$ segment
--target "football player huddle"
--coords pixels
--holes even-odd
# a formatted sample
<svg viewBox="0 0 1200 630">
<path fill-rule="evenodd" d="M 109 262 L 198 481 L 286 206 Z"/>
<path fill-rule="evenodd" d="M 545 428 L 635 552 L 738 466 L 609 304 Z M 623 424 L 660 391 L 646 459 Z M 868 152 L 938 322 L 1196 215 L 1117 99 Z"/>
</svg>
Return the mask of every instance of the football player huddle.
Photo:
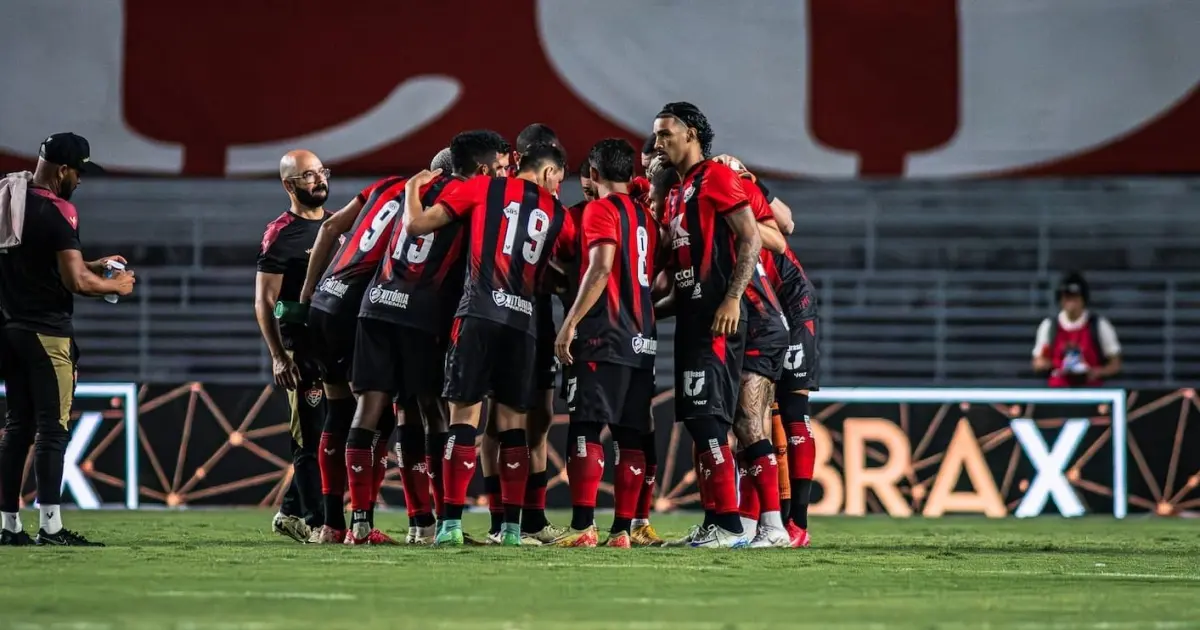
<svg viewBox="0 0 1200 630">
<path fill-rule="evenodd" d="M 276 322 L 259 321 L 271 348 L 277 384 L 304 395 L 293 396 L 295 489 L 275 519 L 275 531 L 311 543 L 396 544 L 374 524 L 374 506 L 387 464 L 386 449 L 394 429 L 409 522 L 408 544 L 467 545 L 807 547 L 807 516 L 815 452 L 808 414 L 808 393 L 818 386 L 817 306 L 813 288 L 785 239 L 793 226 L 790 210 L 733 156 L 711 156 L 713 131 L 698 107 L 682 102 L 664 105 L 641 152 L 620 138 L 595 142 L 578 170 L 585 200 L 567 208 L 557 197 L 568 163 L 557 134 L 542 124 L 529 125 L 511 146 L 495 131 L 460 132 L 426 170 L 409 177 L 388 177 L 370 185 L 336 213 L 324 213 L 329 173 L 311 152 L 288 153 L 280 172 L 293 207 L 268 227 L 259 256 L 259 303 L 272 304 Z M 664 541 L 649 522 L 658 463 L 652 400 L 656 392 L 657 321 L 674 316 L 675 415 L 693 438 L 695 472 L 705 518 L 680 540 Z M 547 442 L 556 396 L 564 400 L 570 417 L 566 449 L 572 516 L 566 527 L 546 520 Z M 478 464 L 492 518 L 490 532 L 475 537 L 464 532 L 462 519 Z M 606 469 L 611 469 L 615 511 L 603 541 L 595 521 L 596 497 Z M 305 419 L 298 408 L 324 397 L 324 418 Z M 614 445 L 609 463 L 600 438 L 606 426 Z M 556 329 L 551 299 L 560 299 L 564 318 Z M 349 490 L 349 520 L 343 500 Z"/>
</svg>

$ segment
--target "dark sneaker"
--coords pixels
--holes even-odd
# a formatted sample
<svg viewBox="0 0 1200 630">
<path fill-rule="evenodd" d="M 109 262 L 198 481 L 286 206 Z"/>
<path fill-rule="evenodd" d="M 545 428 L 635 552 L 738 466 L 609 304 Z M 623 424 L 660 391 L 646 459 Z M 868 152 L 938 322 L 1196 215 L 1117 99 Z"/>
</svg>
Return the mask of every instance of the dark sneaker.
<svg viewBox="0 0 1200 630">
<path fill-rule="evenodd" d="M 0 534 L 0 546 L 26 546 L 35 544 L 34 539 L 27 533 L 23 531 L 15 533 L 4 529 Z"/>
<path fill-rule="evenodd" d="M 40 546 L 48 545 L 53 546 L 72 546 L 101 547 L 106 546 L 102 543 L 89 541 L 82 535 L 71 531 L 64 528 L 54 534 L 47 534 L 44 529 L 40 529 L 34 542 Z"/>
</svg>

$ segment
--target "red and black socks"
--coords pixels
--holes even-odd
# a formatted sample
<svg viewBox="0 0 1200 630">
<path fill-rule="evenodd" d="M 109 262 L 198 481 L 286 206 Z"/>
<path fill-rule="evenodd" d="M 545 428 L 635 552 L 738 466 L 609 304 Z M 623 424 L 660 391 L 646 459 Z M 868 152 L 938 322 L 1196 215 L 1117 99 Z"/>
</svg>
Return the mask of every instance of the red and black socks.
<svg viewBox="0 0 1200 630">
<path fill-rule="evenodd" d="M 732 533 L 742 533 L 742 528 L 737 500 L 736 471 L 727 436 L 729 426 L 712 417 L 686 419 L 684 423 L 691 434 L 699 452 L 699 464 L 704 486 L 710 494 L 713 510 L 712 523 Z"/>
<path fill-rule="evenodd" d="M 352 517 L 351 524 L 369 522 L 370 513 L 374 492 L 375 474 L 374 469 L 376 457 L 374 451 L 378 435 L 376 431 L 359 428 L 351 428 L 348 433 L 345 452 L 347 477 L 349 488 Z"/>
<path fill-rule="evenodd" d="M 434 507 L 437 518 L 441 519 L 445 517 L 444 508 L 443 463 L 444 453 L 449 434 L 445 432 L 429 432 L 426 438 L 426 453 L 425 458 L 427 469 L 428 483 L 430 487 Z"/>
<path fill-rule="evenodd" d="M 406 423 L 398 427 L 399 434 L 397 443 L 399 456 L 399 465 L 408 517 L 410 526 L 427 527 L 434 524 L 433 505 L 429 480 L 427 459 L 425 449 L 426 444 L 424 428 L 419 420 L 415 418 L 410 422 L 406 416 Z"/>
<path fill-rule="evenodd" d="M 807 529 L 808 521 L 808 507 L 810 502 L 812 481 L 816 456 L 816 447 L 812 432 L 809 416 L 809 401 L 807 395 L 785 391 L 779 395 L 779 404 L 788 439 L 788 465 L 791 474 L 792 496 L 790 520 L 802 529 Z"/>
<path fill-rule="evenodd" d="M 658 468 L 656 435 L 653 431 L 643 436 L 641 451 L 645 457 L 646 469 L 634 516 L 634 525 L 648 524 L 655 497 L 657 472 Z"/>
<path fill-rule="evenodd" d="M 567 448 L 568 452 L 567 471 L 572 500 L 572 530 L 582 530 L 594 525 L 594 515 L 599 484 L 603 477 L 604 467 L 604 450 L 600 440 L 601 424 L 579 422 L 569 425 Z"/>
<path fill-rule="evenodd" d="M 613 435 L 614 447 L 613 477 L 614 483 L 614 521 L 611 529 L 611 533 L 630 532 L 633 521 L 636 517 L 642 495 L 645 489 L 645 480 L 648 469 L 646 453 L 642 450 L 643 442 L 642 435 L 632 430 L 615 426 L 609 428 Z"/>
<path fill-rule="evenodd" d="M 522 533 L 536 533 L 542 531 L 549 523 L 545 513 L 548 479 L 547 470 L 530 472 L 527 482 L 524 503 L 521 518 Z"/>
<path fill-rule="evenodd" d="M 355 398 L 342 399 L 326 399 L 326 415 L 317 455 L 322 487 L 322 499 L 325 523 L 335 530 L 346 530 L 344 507 L 347 479 L 346 450 L 348 435 L 356 408 Z"/>
<path fill-rule="evenodd" d="M 501 498 L 504 508 L 504 523 L 519 526 L 529 473 L 530 459 L 526 431 L 522 429 L 512 429 L 498 432 L 497 438 L 500 446 L 499 465 Z"/>
<path fill-rule="evenodd" d="M 477 461 L 475 440 L 476 436 L 476 428 L 468 424 L 451 424 L 443 457 L 444 493 L 446 520 L 461 520 L 466 503 L 467 489 L 476 472 Z"/>
</svg>

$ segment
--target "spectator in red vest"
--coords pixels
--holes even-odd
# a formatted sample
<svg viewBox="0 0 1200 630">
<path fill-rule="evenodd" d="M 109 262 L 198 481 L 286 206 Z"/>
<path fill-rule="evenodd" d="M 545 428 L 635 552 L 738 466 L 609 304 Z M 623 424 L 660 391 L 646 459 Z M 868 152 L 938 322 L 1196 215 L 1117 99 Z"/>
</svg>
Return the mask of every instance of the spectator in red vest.
<svg viewBox="0 0 1200 630">
<path fill-rule="evenodd" d="M 1049 374 L 1048 383 L 1050 387 L 1100 387 L 1107 380 L 1119 373 L 1121 366 L 1121 347 L 1114 328 L 1110 321 L 1088 310 L 1089 287 L 1081 273 L 1071 272 L 1063 276 L 1058 287 L 1058 294 L 1061 310 L 1056 317 L 1043 320 L 1037 331 L 1032 361 L 1034 372 Z"/>
</svg>

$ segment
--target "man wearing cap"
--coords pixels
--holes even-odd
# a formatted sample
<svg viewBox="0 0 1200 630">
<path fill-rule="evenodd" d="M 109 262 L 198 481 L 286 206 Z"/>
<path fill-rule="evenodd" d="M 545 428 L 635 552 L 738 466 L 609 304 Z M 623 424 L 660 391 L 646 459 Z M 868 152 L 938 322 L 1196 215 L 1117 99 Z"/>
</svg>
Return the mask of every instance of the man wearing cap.
<svg viewBox="0 0 1200 630">
<path fill-rule="evenodd" d="M 1100 387 L 1107 380 L 1119 373 L 1121 366 L 1121 348 L 1114 328 L 1110 321 L 1088 310 L 1089 287 L 1081 273 L 1069 272 L 1061 279 L 1057 292 L 1061 309 L 1056 318 L 1046 318 L 1038 328 L 1033 351 L 1032 366 L 1036 373 L 1049 373 L 1048 383 L 1050 387 Z"/>
<path fill-rule="evenodd" d="M 63 527 L 60 507 L 65 448 L 69 440 L 68 423 L 73 399 L 78 352 L 73 339 L 73 294 L 96 297 L 112 294 L 130 295 L 135 281 L 133 271 L 118 271 L 108 278 L 104 277 L 106 261 L 126 262 L 121 256 L 112 256 L 88 263 L 82 259 L 77 210 L 69 200 L 84 174 L 100 173 L 104 170 L 90 161 L 90 148 L 86 139 L 70 132 L 49 136 L 41 146 L 35 172 L 28 179 L 23 208 L 7 207 L 0 210 L 8 218 L 24 212 L 18 244 L 0 253 L 0 304 L 5 322 L 0 340 L 0 348 L 6 368 L 8 413 L 4 435 L 0 440 L 0 512 L 3 528 L 0 532 L 0 545 L 27 545 L 94 546 L 98 545 Z M 41 525 L 35 539 L 25 533 L 18 511 L 24 464 L 32 444 Z"/>
</svg>

